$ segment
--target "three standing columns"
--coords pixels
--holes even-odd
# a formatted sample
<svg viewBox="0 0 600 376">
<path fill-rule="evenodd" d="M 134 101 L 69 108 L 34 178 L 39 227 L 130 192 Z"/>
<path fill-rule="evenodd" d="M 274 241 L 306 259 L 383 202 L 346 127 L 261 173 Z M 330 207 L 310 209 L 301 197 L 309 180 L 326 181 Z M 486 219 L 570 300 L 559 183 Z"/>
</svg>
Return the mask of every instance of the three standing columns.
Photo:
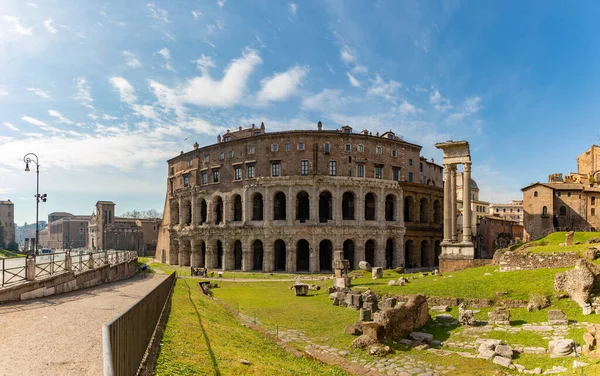
<svg viewBox="0 0 600 376">
<path fill-rule="evenodd" d="M 444 243 L 455 243 L 458 241 L 457 226 L 457 195 L 456 180 L 457 164 L 444 164 L 444 171 L 445 182 L 444 187 Z M 463 179 L 463 229 L 462 244 L 472 244 L 471 215 L 471 162 L 463 163 L 464 168 Z"/>
</svg>

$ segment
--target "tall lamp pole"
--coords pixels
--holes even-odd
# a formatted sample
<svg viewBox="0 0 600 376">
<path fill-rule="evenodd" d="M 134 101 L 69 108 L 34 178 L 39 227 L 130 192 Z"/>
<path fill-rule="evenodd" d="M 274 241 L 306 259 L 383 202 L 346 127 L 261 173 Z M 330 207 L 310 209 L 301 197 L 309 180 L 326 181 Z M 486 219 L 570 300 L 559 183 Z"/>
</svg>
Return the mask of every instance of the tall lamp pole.
<svg viewBox="0 0 600 376">
<path fill-rule="evenodd" d="M 29 164 L 33 162 L 36 166 L 36 195 L 34 196 L 36 199 L 36 235 L 34 249 L 34 256 L 38 254 L 39 236 L 39 204 L 40 200 L 46 202 L 47 198 L 47 194 L 39 195 L 39 166 L 37 154 L 29 153 L 24 156 L 23 160 L 26 164 L 25 171 L 28 172 L 30 171 Z"/>
</svg>

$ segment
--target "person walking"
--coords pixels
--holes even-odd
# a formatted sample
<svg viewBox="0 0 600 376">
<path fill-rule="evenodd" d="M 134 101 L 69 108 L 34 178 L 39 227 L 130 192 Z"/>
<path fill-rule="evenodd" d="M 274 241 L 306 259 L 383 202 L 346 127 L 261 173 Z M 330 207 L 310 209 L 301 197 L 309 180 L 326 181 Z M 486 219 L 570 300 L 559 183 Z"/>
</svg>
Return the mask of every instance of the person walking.
<svg viewBox="0 0 600 376">
<path fill-rule="evenodd" d="M 142 272 L 143 272 L 142 277 L 143 278 L 147 278 L 147 265 L 148 264 L 144 263 L 141 268 Z"/>
</svg>

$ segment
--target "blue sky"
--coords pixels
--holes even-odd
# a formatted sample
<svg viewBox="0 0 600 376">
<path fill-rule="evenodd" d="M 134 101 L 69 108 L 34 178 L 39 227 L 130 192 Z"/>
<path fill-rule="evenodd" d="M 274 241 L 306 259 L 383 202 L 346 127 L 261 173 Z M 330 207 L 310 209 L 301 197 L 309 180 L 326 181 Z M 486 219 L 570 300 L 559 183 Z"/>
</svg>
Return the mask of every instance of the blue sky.
<svg viewBox="0 0 600 376">
<path fill-rule="evenodd" d="M 520 188 L 534 181 L 545 181 L 549 173 L 575 171 L 575 158 L 593 143 L 600 144 L 599 112 L 598 3 L 582 2 L 575 7 L 561 1 L 497 2 L 463 1 L 176 1 L 73 1 L 3 0 L 0 4 L 0 197 L 15 201 L 16 223 L 35 221 L 35 174 L 24 172 L 22 158 L 29 151 L 41 157 L 41 191 L 50 197 L 40 208 L 40 218 L 55 210 L 89 215 L 97 200 L 114 200 L 118 214 L 130 210 L 163 209 L 168 159 L 191 148 L 195 140 L 202 145 L 214 143 L 218 132 L 264 122 L 268 131 L 315 128 L 319 120 L 330 130 L 348 124 L 356 129 L 383 132 L 391 129 L 408 141 L 423 145 L 423 156 L 442 162 L 442 155 L 432 144 L 440 141 L 466 139 L 471 143 L 474 179 L 479 183 L 481 199 L 498 202 L 522 198 Z"/>
</svg>

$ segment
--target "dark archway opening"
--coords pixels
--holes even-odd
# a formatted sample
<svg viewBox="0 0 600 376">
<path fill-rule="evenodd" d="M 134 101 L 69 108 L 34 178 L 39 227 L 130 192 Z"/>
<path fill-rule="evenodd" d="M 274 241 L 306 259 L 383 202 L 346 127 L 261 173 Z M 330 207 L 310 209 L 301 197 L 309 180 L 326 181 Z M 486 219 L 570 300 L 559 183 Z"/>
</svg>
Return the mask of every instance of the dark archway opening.
<svg viewBox="0 0 600 376">
<path fill-rule="evenodd" d="M 241 270 L 242 268 L 242 246 L 241 241 L 237 240 L 236 240 L 234 244 L 234 270 Z"/>
<path fill-rule="evenodd" d="M 233 221 L 242 221 L 242 200 L 240 195 L 235 195 L 233 201 Z"/>
<path fill-rule="evenodd" d="M 394 253 L 394 243 L 393 239 L 389 238 L 386 242 L 386 268 L 388 269 L 392 269 L 393 267 Z"/>
<path fill-rule="evenodd" d="M 262 241 L 258 240 L 255 240 L 253 244 L 253 270 L 254 270 L 258 271 L 263 270 L 263 258 L 264 254 Z"/>
<path fill-rule="evenodd" d="M 183 223 L 186 227 L 191 225 L 192 217 L 192 204 L 191 202 L 186 200 L 183 204 Z"/>
<path fill-rule="evenodd" d="M 372 266 L 376 266 L 374 265 L 375 259 L 375 244 L 374 240 L 368 240 L 365 244 L 365 261 L 366 261 Z"/>
<path fill-rule="evenodd" d="M 423 198 L 420 201 L 420 222 L 423 223 L 427 223 L 429 218 L 428 213 L 428 203 L 427 199 Z"/>
<path fill-rule="evenodd" d="M 302 239 L 297 242 L 296 257 L 296 271 L 308 271 L 310 262 L 310 253 L 309 244 L 307 240 Z"/>
<path fill-rule="evenodd" d="M 413 220 L 413 215 L 412 217 L 413 209 L 413 199 L 411 196 L 407 196 L 404 200 L 404 221 L 407 222 L 412 222 Z"/>
<path fill-rule="evenodd" d="M 273 219 L 276 220 L 285 220 L 286 218 L 286 197 L 284 193 L 282 192 L 277 192 L 274 197 L 273 215 Z"/>
<path fill-rule="evenodd" d="M 413 240 L 409 240 L 405 242 L 405 258 L 406 268 L 413 268 L 417 266 L 416 264 L 416 260 L 414 258 L 415 246 Z"/>
<path fill-rule="evenodd" d="M 319 223 L 325 223 L 329 220 L 332 220 L 332 196 L 330 192 L 326 191 L 319 195 Z"/>
<path fill-rule="evenodd" d="M 421 267 L 425 267 L 430 266 L 429 263 L 428 257 L 429 251 L 429 242 L 425 240 L 423 240 L 421 244 L 421 255 L 420 259 Z"/>
<path fill-rule="evenodd" d="M 214 213 L 215 211 L 215 224 L 219 224 L 223 222 L 223 202 L 221 197 L 217 197 L 214 202 L 215 204 Z"/>
<path fill-rule="evenodd" d="M 354 194 L 351 192 L 345 192 L 342 197 L 342 216 L 343 220 L 354 220 L 355 218 L 354 210 L 355 206 L 354 199 Z"/>
<path fill-rule="evenodd" d="M 441 224 L 442 220 L 442 215 L 440 202 L 437 200 L 435 200 L 433 204 L 434 214 L 434 223 L 437 224 Z"/>
<path fill-rule="evenodd" d="M 274 262 L 274 270 L 279 271 L 285 271 L 286 269 L 286 245 L 284 241 L 280 239 L 275 242 L 274 246 L 275 252 L 274 257 L 275 255 Z"/>
<path fill-rule="evenodd" d="M 309 219 L 310 215 L 310 202 L 308 193 L 304 191 L 297 193 L 296 204 L 296 219 L 303 222 Z"/>
<path fill-rule="evenodd" d="M 345 240 L 343 244 L 343 258 L 349 260 L 350 266 L 350 270 L 354 270 L 354 257 L 355 259 L 354 242 L 351 240 Z"/>
<path fill-rule="evenodd" d="M 207 203 L 205 199 L 201 199 L 200 206 L 200 224 L 203 224 L 207 222 Z"/>
<path fill-rule="evenodd" d="M 252 201 L 253 205 L 252 216 L 252 220 L 261 221 L 263 220 L 263 198 L 262 194 L 258 193 L 255 193 Z"/>
<path fill-rule="evenodd" d="M 441 247 L 440 242 L 439 240 L 435 242 L 434 253 L 434 264 L 436 267 L 439 266 L 439 261 L 441 253 Z"/>
<path fill-rule="evenodd" d="M 386 221 L 395 221 L 395 203 L 396 205 L 395 197 L 392 195 L 388 195 L 386 196 L 385 207 L 385 217 Z"/>
<path fill-rule="evenodd" d="M 319 245 L 319 264 L 321 272 L 328 271 L 332 270 L 332 257 L 333 247 L 331 241 L 327 240 L 322 240 Z"/>
<path fill-rule="evenodd" d="M 201 244 L 200 262 L 200 266 L 202 267 L 206 267 L 206 243 L 203 241 Z"/>
<path fill-rule="evenodd" d="M 222 269 L 223 267 L 223 258 L 224 256 L 222 243 L 219 239 L 217 242 L 217 267 L 218 269 Z"/>
<path fill-rule="evenodd" d="M 375 202 L 375 198 L 374 194 L 368 192 L 365 196 L 365 220 L 375 220 L 375 208 L 376 210 Z"/>
</svg>

